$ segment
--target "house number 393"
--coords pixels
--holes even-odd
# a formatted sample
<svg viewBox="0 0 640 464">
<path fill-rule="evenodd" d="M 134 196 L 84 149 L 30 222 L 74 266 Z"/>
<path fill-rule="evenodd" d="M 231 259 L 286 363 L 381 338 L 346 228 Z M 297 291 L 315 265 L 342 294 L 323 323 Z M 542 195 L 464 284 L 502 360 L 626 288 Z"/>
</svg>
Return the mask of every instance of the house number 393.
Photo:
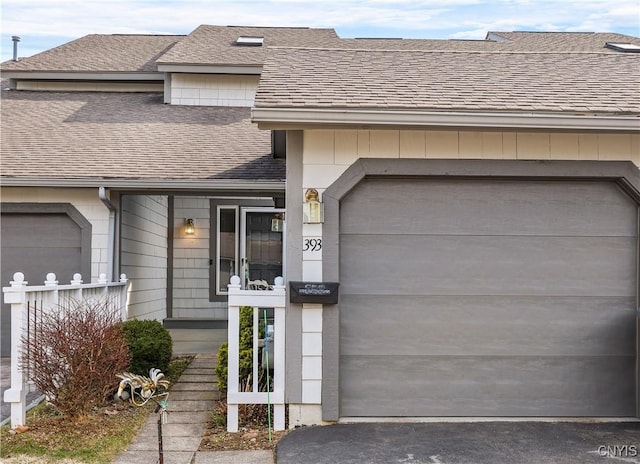
<svg viewBox="0 0 640 464">
<path fill-rule="evenodd" d="M 322 248 L 322 239 L 318 238 L 305 238 L 303 241 L 303 251 L 312 251 L 310 252 L 320 251 Z"/>
</svg>

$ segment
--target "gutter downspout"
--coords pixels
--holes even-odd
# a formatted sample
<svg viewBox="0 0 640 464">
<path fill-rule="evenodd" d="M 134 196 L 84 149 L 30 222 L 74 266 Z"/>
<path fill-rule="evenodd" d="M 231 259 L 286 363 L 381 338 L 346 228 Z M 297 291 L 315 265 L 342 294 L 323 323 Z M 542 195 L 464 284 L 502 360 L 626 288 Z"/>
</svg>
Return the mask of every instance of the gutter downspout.
<svg viewBox="0 0 640 464">
<path fill-rule="evenodd" d="M 117 208 L 113 204 L 108 197 L 106 188 L 101 186 L 99 189 L 99 198 L 107 208 L 109 210 L 108 253 L 109 264 L 107 271 L 107 276 L 108 282 L 113 282 L 114 264 L 115 237 L 116 217 Z"/>
</svg>

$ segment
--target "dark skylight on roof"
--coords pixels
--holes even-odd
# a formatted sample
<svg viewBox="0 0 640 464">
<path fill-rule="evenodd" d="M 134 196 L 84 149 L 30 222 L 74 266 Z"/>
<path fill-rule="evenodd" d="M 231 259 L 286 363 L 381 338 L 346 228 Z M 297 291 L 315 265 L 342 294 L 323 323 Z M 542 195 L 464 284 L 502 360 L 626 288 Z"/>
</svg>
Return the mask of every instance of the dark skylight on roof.
<svg viewBox="0 0 640 464">
<path fill-rule="evenodd" d="M 615 43 L 607 42 L 606 47 L 617 51 L 626 52 L 631 52 L 640 53 L 640 45 L 633 44 L 629 43 Z"/>
<path fill-rule="evenodd" d="M 258 37 L 240 36 L 236 41 L 236 45 L 243 46 L 262 46 L 264 41 L 264 37 Z"/>
</svg>

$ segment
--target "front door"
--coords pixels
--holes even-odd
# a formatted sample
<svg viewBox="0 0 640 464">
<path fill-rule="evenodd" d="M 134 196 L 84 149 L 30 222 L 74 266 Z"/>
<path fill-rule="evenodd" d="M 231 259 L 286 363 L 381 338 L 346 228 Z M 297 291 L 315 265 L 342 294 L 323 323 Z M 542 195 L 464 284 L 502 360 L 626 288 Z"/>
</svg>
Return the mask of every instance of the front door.
<svg viewBox="0 0 640 464">
<path fill-rule="evenodd" d="M 283 265 L 284 235 L 281 221 L 284 214 L 284 209 L 270 208 L 241 208 L 240 239 L 240 256 L 242 287 L 246 289 L 266 289 L 268 285 L 273 285 L 275 277 L 283 276 Z"/>
</svg>

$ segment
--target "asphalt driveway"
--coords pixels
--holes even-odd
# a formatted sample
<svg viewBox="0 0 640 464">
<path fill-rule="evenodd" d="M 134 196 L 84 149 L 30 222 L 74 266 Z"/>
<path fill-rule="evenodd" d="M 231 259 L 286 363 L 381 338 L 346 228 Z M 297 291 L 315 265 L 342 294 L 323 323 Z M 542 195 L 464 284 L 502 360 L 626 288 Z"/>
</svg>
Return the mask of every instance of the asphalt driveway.
<svg viewBox="0 0 640 464">
<path fill-rule="evenodd" d="M 277 464 L 376 464 L 380 463 L 419 464 L 507 464 L 521 463 L 544 464 L 591 464 L 640 463 L 640 422 L 593 423 L 507 422 L 478 422 L 474 423 L 392 423 L 340 424 L 321 427 L 304 427 L 294 430 L 281 439 L 277 447 Z"/>
</svg>

